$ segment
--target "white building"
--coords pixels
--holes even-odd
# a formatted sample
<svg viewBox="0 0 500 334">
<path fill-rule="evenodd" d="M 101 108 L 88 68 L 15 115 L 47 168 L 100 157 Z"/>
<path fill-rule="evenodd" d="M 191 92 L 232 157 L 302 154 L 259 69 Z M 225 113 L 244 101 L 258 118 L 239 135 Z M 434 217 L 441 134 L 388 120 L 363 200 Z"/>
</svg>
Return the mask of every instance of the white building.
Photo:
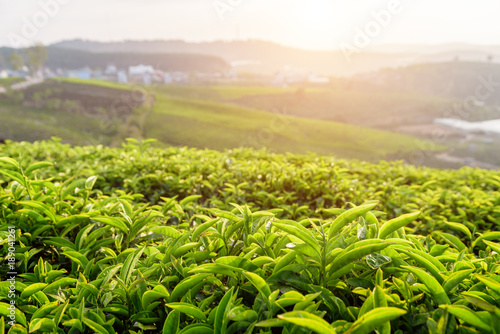
<svg viewBox="0 0 500 334">
<path fill-rule="evenodd" d="M 302 74 L 298 72 L 294 72 L 290 71 L 291 72 L 280 72 L 276 73 L 271 83 L 276 86 L 284 87 L 288 87 L 289 84 L 301 83 L 305 81 L 306 77 Z"/>
<path fill-rule="evenodd" d="M 330 78 L 326 77 L 319 76 L 315 74 L 310 74 L 308 78 L 308 82 L 310 83 L 321 84 L 326 84 L 330 83 Z"/>
<path fill-rule="evenodd" d="M 67 76 L 71 78 L 87 79 L 91 79 L 92 77 L 92 71 L 89 67 L 85 67 L 85 68 L 74 70 L 72 70 L 68 71 Z"/>
<path fill-rule="evenodd" d="M 168 73 L 164 73 L 164 77 L 163 78 L 164 84 L 172 84 L 173 82 L 173 78 L 171 74 L 167 72 Z"/>
<path fill-rule="evenodd" d="M 142 65 L 134 66 L 130 66 L 129 69 L 129 74 L 130 76 L 150 74 L 151 75 L 155 73 L 153 66 L 140 64 Z"/>
<path fill-rule="evenodd" d="M 153 66 L 140 64 L 142 65 L 132 66 L 130 66 L 129 69 L 128 73 L 130 79 L 136 82 L 141 82 L 147 85 L 151 84 L 152 82 L 152 77 L 155 73 Z"/>
<path fill-rule="evenodd" d="M 104 73 L 106 75 L 113 75 L 117 74 L 118 71 L 116 66 L 114 65 L 108 65 L 105 70 Z"/>
<path fill-rule="evenodd" d="M 125 70 L 119 70 L 117 74 L 117 79 L 118 83 L 128 83 L 128 76 Z"/>
</svg>

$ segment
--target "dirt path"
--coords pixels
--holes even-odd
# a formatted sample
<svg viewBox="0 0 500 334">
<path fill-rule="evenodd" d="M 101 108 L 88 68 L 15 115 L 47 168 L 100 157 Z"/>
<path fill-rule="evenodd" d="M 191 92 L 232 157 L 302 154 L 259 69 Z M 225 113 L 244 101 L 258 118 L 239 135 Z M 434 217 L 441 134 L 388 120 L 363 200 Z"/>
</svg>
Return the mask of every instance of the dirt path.
<svg viewBox="0 0 500 334">
<path fill-rule="evenodd" d="M 44 79 L 32 79 L 28 80 L 11 85 L 10 88 L 12 90 L 21 90 L 33 85 L 38 84 L 44 82 Z M 0 87 L 0 93 L 6 93 L 7 91 L 5 87 L 1 86 Z"/>
<path fill-rule="evenodd" d="M 10 87 L 13 90 L 21 90 L 33 85 L 41 83 L 45 80 L 43 79 L 33 79 L 29 80 L 15 84 Z"/>
</svg>

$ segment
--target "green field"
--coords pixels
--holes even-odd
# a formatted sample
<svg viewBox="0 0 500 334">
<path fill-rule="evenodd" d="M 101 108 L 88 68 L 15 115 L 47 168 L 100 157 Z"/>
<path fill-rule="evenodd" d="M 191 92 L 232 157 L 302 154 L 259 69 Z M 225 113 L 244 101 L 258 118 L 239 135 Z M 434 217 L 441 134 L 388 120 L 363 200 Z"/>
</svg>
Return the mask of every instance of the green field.
<svg viewBox="0 0 500 334">
<path fill-rule="evenodd" d="M 478 169 L 439 170 L 386 162 L 372 164 L 315 155 L 273 154 L 265 150 L 237 149 L 222 152 L 181 148 L 151 148 L 152 141 L 129 140 L 122 149 L 99 146 L 72 147 L 59 141 L 0 144 L 0 241 L 3 263 L 0 267 L 0 331 L 12 333 L 223 333 L 227 334 L 322 333 L 497 333 L 500 304 L 500 209 L 500 173 Z M 13 267 L 18 274 L 13 285 L 8 279 Z M 10 319 L 11 300 L 17 306 Z"/>
<path fill-rule="evenodd" d="M 0 78 L 0 86 L 7 88 L 16 83 L 23 81 L 23 79 L 15 77 L 10 77 L 12 78 Z"/>
<path fill-rule="evenodd" d="M 161 87 L 158 87 L 158 90 L 167 95 L 177 97 L 201 99 L 230 100 L 234 100 L 246 97 L 265 95 L 277 95 L 288 94 L 296 92 L 298 88 L 262 87 L 230 86 L 165 86 Z M 303 92 L 308 93 L 323 92 L 327 91 L 326 89 L 312 88 L 307 88 L 302 90 Z"/>
<path fill-rule="evenodd" d="M 403 153 L 419 149 L 421 141 L 407 136 L 345 124 L 307 119 L 284 115 L 279 115 L 232 105 L 224 105 L 219 103 L 173 98 L 157 95 L 156 103 L 146 125 L 146 137 L 157 138 L 162 142 L 201 148 L 219 149 L 234 148 L 243 145 L 256 148 L 266 147 L 274 151 L 281 152 L 306 153 L 308 151 L 326 154 L 338 154 L 342 156 L 371 159 L 383 157 L 388 154 L 399 152 Z"/>
<path fill-rule="evenodd" d="M 66 82 L 72 84 L 77 84 L 90 85 L 104 87 L 117 89 L 130 90 L 131 86 L 126 84 L 122 84 L 109 81 L 106 81 L 94 79 L 88 79 L 68 78 L 57 78 L 56 81 Z"/>
<path fill-rule="evenodd" d="M 126 136 L 156 138 L 161 146 L 183 146 L 221 150 L 241 147 L 267 148 L 274 152 L 306 153 L 313 152 L 374 161 L 391 157 L 403 158 L 411 152 L 426 146 L 424 141 L 409 136 L 347 124 L 288 115 L 286 111 L 281 114 L 240 106 L 230 101 L 248 97 L 295 94 L 296 89 L 265 87 L 203 87 L 157 86 L 147 87 L 119 84 L 93 80 L 64 79 L 44 83 L 30 88 L 31 92 L 21 106 L 11 99 L 0 97 L 0 106 L 6 116 L 0 130 L 0 136 L 16 140 L 33 140 L 50 138 L 49 134 L 60 137 L 66 142 L 74 144 L 94 144 L 119 145 Z M 129 116 L 120 118 L 111 113 L 112 106 L 128 101 L 138 93 L 154 98 L 154 105 L 140 108 Z M 78 112 L 51 109 L 49 102 L 54 100 L 54 89 L 64 90 L 77 105 L 83 105 Z M 102 100 L 102 110 L 96 113 L 94 105 L 84 108 L 92 99 L 92 94 Z M 322 94 L 320 89 L 305 89 L 302 94 Z M 99 130 L 113 124 L 115 131 L 111 133 Z M 56 99 L 64 102 L 66 96 L 59 92 Z M 75 94 L 83 90 L 92 92 L 82 96 Z M 43 106 L 34 108 L 37 103 Z M 443 147 L 434 147 L 437 151 Z"/>
<path fill-rule="evenodd" d="M 20 141 L 33 141 L 45 139 L 49 139 L 54 136 L 65 138 L 65 141 L 77 144 L 93 143 L 111 144 L 111 137 L 102 135 L 98 132 L 99 126 L 99 121 L 80 115 L 71 115 L 64 111 L 44 110 L 36 110 L 0 103 L 0 113 L 1 117 L 0 130 L 2 137 Z"/>
</svg>

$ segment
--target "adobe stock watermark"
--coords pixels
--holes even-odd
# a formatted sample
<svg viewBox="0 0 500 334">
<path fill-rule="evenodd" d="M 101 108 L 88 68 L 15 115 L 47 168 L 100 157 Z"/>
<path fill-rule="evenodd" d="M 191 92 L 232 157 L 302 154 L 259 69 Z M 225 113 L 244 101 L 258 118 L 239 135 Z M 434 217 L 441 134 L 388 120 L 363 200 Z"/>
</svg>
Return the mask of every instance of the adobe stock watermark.
<svg viewBox="0 0 500 334">
<path fill-rule="evenodd" d="M 11 32 L 8 35 L 9 40 L 12 47 L 17 48 L 30 44 L 34 40 L 41 30 L 47 26 L 51 20 L 59 14 L 61 7 L 68 4 L 72 0 L 39 0 L 38 3 L 39 9 L 31 16 L 22 18 L 22 25 L 19 33 Z"/>
<path fill-rule="evenodd" d="M 472 114 L 478 110 L 492 95 L 500 85 L 500 82 L 496 82 L 491 74 L 487 78 L 480 76 L 476 77 L 479 82 L 474 91 L 474 95 L 470 95 L 460 102 L 455 103 L 443 114 L 443 118 L 451 118 L 466 121 L 470 118 Z M 410 154 L 408 159 L 411 164 L 419 165 L 423 164 L 426 158 L 433 154 L 439 146 L 445 142 L 448 132 L 436 127 L 431 134 L 431 141 L 424 142 L 416 140 L 416 144 L 419 146 L 419 150 L 415 151 Z"/>
<path fill-rule="evenodd" d="M 358 54 L 364 49 L 368 47 L 392 22 L 394 17 L 402 13 L 404 7 L 401 0 L 389 0 L 385 9 L 370 12 L 371 20 L 367 21 L 362 27 L 358 26 L 354 28 L 354 35 L 351 43 L 343 42 L 339 45 L 339 47 L 348 63 L 351 63 L 354 55 Z M 405 0 L 410 2 L 413 0 Z"/>
<path fill-rule="evenodd" d="M 15 253 L 16 231 L 15 226 L 8 226 L 8 250 L 7 259 L 9 271 L 7 273 L 8 278 L 5 280 L 9 282 L 8 295 L 9 307 L 8 305 L 7 310 L 8 314 L 5 316 L 9 319 L 8 324 L 12 327 L 14 327 L 16 323 L 15 312 L 16 314 L 16 281 L 17 277 Z"/>
<path fill-rule="evenodd" d="M 217 0 L 213 2 L 213 6 L 221 21 L 225 21 L 225 16 L 227 12 L 232 12 L 236 10 L 242 4 L 244 0 Z"/>
</svg>

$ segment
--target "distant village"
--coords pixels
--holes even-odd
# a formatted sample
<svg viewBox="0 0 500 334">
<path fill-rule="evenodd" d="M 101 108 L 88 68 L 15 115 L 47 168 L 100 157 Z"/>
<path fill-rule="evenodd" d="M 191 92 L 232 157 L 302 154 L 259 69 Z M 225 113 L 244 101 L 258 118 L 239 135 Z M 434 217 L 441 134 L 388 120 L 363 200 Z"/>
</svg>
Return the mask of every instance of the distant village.
<svg viewBox="0 0 500 334">
<path fill-rule="evenodd" d="M 74 70 L 52 69 L 45 67 L 33 74 L 26 66 L 16 71 L 0 68 L 0 78 L 16 77 L 31 78 L 51 78 L 62 77 L 84 79 L 93 79 L 109 81 L 120 83 L 133 83 L 149 85 L 154 84 L 177 85 L 214 85 L 233 84 L 239 82 L 251 82 L 281 87 L 286 87 L 300 84 L 325 85 L 330 83 L 330 78 L 312 73 L 307 73 L 301 70 L 296 70 L 287 68 L 272 75 L 259 75 L 255 74 L 249 75 L 239 75 L 234 69 L 226 72 L 210 72 L 206 73 L 192 72 L 182 72 L 176 71 L 170 72 L 157 69 L 150 65 L 141 64 L 123 69 L 111 64 L 104 69 L 93 69 L 89 67 Z"/>
</svg>

